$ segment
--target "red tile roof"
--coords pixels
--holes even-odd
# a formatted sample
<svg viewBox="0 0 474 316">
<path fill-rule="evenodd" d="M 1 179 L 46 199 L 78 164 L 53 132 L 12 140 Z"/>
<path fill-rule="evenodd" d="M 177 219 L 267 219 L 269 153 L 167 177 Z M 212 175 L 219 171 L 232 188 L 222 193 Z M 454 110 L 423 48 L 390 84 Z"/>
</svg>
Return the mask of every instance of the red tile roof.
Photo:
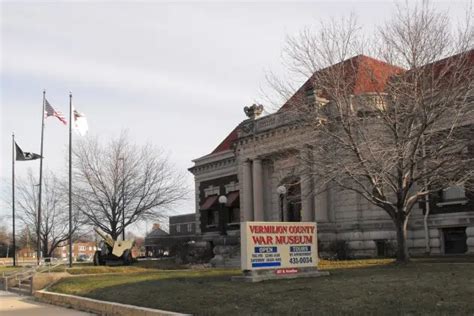
<svg viewBox="0 0 474 316">
<path fill-rule="evenodd" d="M 387 63 L 364 55 L 358 55 L 337 64 L 332 65 L 313 74 L 300 88 L 278 111 L 284 111 L 289 109 L 293 106 L 297 106 L 306 96 L 305 92 L 309 89 L 317 88 L 317 76 L 335 70 L 337 74 L 343 74 L 344 78 L 342 81 L 349 88 L 346 90 L 355 95 L 359 95 L 365 93 L 380 92 L 384 90 L 389 79 L 395 75 L 406 72 L 405 69 Z M 458 58 L 461 56 L 467 57 L 467 66 L 471 68 L 474 63 L 474 49 L 463 54 L 455 55 L 425 66 L 423 67 L 434 66 L 438 69 L 434 72 L 442 72 L 441 69 L 453 58 Z M 214 150 L 211 154 L 217 153 L 231 149 L 234 142 L 238 137 L 238 127 L 236 127 Z"/>
<path fill-rule="evenodd" d="M 238 136 L 238 127 L 236 127 L 217 147 L 210 153 L 213 154 L 228 150 L 230 150 L 234 141 L 237 140 Z"/>
<path fill-rule="evenodd" d="M 364 93 L 382 91 L 389 77 L 404 71 L 403 69 L 386 63 L 363 55 L 359 55 L 324 69 L 314 74 L 280 109 L 279 111 L 281 111 L 291 107 L 291 104 L 300 99 L 308 88 L 312 86 L 311 83 L 315 81 L 317 74 L 325 71 L 329 71 L 337 67 L 344 67 L 343 71 L 351 82 L 350 84 L 353 86 L 352 91 L 355 95 Z M 238 138 L 238 126 L 210 153 L 213 154 L 231 149 L 233 142 Z"/>
<path fill-rule="evenodd" d="M 442 59 L 425 65 L 420 68 L 422 71 L 426 70 L 426 74 L 434 79 L 440 82 L 436 84 L 438 89 L 445 84 L 448 86 L 453 85 L 461 85 L 465 84 L 469 85 L 472 81 L 472 77 L 474 69 L 474 49 Z M 408 71 L 406 75 L 410 75 L 413 71 Z"/>
<path fill-rule="evenodd" d="M 330 66 L 314 73 L 292 97 L 281 107 L 279 111 L 284 111 L 300 104 L 306 98 L 305 91 L 315 88 L 317 89 L 317 78 L 322 75 L 329 74 L 333 71 L 332 75 L 341 75 L 345 78 L 340 82 L 345 85 L 344 89 L 350 93 L 356 95 L 367 93 L 383 91 L 389 78 L 405 71 L 404 69 L 364 55 L 358 55 L 344 61 Z"/>
</svg>

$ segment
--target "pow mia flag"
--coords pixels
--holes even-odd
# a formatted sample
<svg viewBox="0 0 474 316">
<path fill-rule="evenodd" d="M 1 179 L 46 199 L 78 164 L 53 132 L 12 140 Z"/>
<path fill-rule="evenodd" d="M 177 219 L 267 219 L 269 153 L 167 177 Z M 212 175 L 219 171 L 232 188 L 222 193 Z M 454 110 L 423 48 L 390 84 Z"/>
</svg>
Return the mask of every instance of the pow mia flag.
<svg viewBox="0 0 474 316">
<path fill-rule="evenodd" d="M 16 142 L 15 141 L 16 153 L 16 159 L 14 160 L 20 161 L 24 161 L 35 160 L 41 158 L 42 158 L 41 155 L 35 153 L 27 152 L 23 152 Z"/>
</svg>

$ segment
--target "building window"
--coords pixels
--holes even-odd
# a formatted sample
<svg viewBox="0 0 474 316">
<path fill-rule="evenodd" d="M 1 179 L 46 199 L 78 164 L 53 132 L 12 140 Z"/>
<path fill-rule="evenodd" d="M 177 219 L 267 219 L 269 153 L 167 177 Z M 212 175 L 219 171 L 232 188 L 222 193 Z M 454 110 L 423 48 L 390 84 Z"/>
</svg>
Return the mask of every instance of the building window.
<svg viewBox="0 0 474 316">
<path fill-rule="evenodd" d="M 240 209 L 238 208 L 232 208 L 229 215 L 229 219 L 230 223 L 240 223 Z"/>
<path fill-rule="evenodd" d="M 286 219 L 290 222 L 301 222 L 301 185 L 299 180 L 295 180 L 288 185 L 287 193 L 286 198 L 287 205 L 286 209 L 287 213 Z"/>
<path fill-rule="evenodd" d="M 207 221 L 207 225 L 210 226 L 216 226 L 218 222 L 219 218 L 219 214 L 218 211 L 212 210 L 210 210 L 208 214 Z"/>
<path fill-rule="evenodd" d="M 178 223 L 176 226 L 176 232 L 178 232 L 179 233 L 181 229 L 180 230 L 180 226 Z"/>
<path fill-rule="evenodd" d="M 86 249 L 86 247 L 84 246 L 79 246 L 79 250 L 81 251 L 85 251 Z"/>
<path fill-rule="evenodd" d="M 192 232 L 192 224 L 187 224 L 187 232 Z"/>
<path fill-rule="evenodd" d="M 450 205 L 459 204 L 466 204 L 467 200 L 464 186 L 460 185 L 462 186 L 451 186 L 441 191 L 441 202 L 437 203 L 438 206 Z"/>
<path fill-rule="evenodd" d="M 466 196 L 465 195 L 465 190 L 463 186 L 452 186 L 443 190 L 443 201 L 463 200 Z"/>
</svg>

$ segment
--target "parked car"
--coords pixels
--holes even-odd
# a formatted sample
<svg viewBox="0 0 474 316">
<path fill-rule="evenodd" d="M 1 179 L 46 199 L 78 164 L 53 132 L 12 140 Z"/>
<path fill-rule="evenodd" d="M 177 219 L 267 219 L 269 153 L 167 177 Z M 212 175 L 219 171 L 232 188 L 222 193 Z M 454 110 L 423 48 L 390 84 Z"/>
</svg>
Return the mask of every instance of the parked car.
<svg viewBox="0 0 474 316">
<path fill-rule="evenodd" d="M 91 261 L 91 257 L 87 255 L 83 254 L 82 254 L 78 255 L 78 256 L 76 260 L 78 262 L 89 262 Z"/>
</svg>

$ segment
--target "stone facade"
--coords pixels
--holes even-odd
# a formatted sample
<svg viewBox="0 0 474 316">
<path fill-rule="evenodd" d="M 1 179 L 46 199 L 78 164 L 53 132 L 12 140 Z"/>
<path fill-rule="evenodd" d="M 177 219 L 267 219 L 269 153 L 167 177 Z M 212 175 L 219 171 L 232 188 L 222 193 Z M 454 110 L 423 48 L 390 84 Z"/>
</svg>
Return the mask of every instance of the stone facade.
<svg viewBox="0 0 474 316">
<path fill-rule="evenodd" d="M 196 205 L 196 221 L 201 223 L 197 232 L 209 240 L 216 240 L 222 236 L 221 231 L 209 229 L 201 222 L 203 213 L 213 211 L 223 211 L 218 205 L 210 206 L 211 202 L 208 198 L 211 194 L 228 196 L 227 186 L 238 187 L 239 199 L 240 221 L 317 221 L 321 254 L 329 256 L 338 242 L 343 241 L 352 257 L 370 257 L 390 255 L 395 250 L 396 234 L 394 224 L 386 212 L 353 192 L 342 191 L 334 187 L 328 187 L 320 193 L 314 193 L 318 179 L 303 170 L 298 156 L 304 154 L 304 139 L 308 135 L 290 111 L 279 111 L 264 117 L 252 116 L 240 124 L 211 154 L 194 160 L 194 166 L 189 170 L 195 175 Z M 426 232 L 424 222 L 424 209 L 419 205 L 415 206 L 408 224 L 408 247 L 412 255 L 422 254 L 426 253 L 426 240 L 429 239 L 430 254 L 465 253 L 474 253 L 474 200 L 471 192 L 466 192 L 466 199 L 444 205 L 435 199 L 431 201 L 434 212 L 427 218 L 428 231 Z M 279 195 L 277 188 L 283 185 L 290 190 L 286 195 Z M 238 230 L 227 230 L 225 236 L 231 235 L 238 236 Z M 222 225 L 230 225 L 227 221 Z"/>
</svg>

